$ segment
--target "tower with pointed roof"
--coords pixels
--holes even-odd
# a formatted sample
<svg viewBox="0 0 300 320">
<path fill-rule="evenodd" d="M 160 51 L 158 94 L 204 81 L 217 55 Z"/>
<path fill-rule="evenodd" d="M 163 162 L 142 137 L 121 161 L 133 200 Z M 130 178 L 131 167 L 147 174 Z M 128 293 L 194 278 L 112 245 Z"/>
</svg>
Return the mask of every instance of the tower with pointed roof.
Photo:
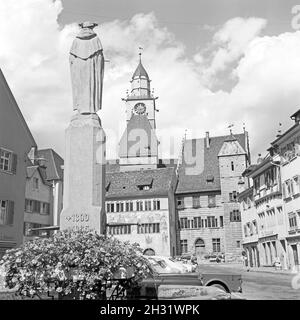
<svg viewBox="0 0 300 320">
<path fill-rule="evenodd" d="M 141 54 L 140 52 L 138 65 L 133 75 L 131 81 L 131 90 L 124 99 L 126 106 L 126 117 L 127 125 L 120 142 L 119 156 L 120 158 L 120 167 L 121 171 L 145 169 L 152 169 L 157 168 L 158 160 L 158 142 L 155 131 L 156 127 L 155 114 L 157 110 L 155 104 L 157 97 L 155 97 L 151 91 L 150 83 L 151 81 L 142 63 Z"/>
<path fill-rule="evenodd" d="M 244 132 L 244 137 L 243 146 L 230 129 L 230 134 L 224 141 L 218 155 L 220 177 L 221 193 L 224 211 L 224 241 L 227 260 L 236 257 L 240 257 L 243 249 L 241 244 L 242 242 L 242 235 L 241 218 L 240 205 L 238 201 L 239 183 L 241 183 L 242 175 L 249 164 L 248 136 L 247 132 Z"/>
</svg>

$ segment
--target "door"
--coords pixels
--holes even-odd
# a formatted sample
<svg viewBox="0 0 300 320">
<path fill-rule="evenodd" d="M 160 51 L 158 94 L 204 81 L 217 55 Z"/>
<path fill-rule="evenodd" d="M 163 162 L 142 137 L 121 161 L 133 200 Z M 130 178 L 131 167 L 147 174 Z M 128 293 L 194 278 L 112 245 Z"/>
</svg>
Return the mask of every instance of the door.
<svg viewBox="0 0 300 320">
<path fill-rule="evenodd" d="M 203 260 L 204 258 L 205 252 L 206 254 L 205 249 L 205 243 L 203 239 L 199 238 L 195 241 L 195 253 L 197 258 L 197 262 L 199 262 L 199 260 Z"/>
</svg>

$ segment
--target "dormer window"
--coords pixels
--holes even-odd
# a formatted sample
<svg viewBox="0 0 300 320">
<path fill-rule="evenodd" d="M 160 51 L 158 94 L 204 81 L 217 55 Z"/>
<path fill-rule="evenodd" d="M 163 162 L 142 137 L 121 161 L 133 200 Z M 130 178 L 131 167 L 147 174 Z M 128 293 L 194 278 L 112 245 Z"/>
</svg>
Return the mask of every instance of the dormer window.
<svg viewBox="0 0 300 320">
<path fill-rule="evenodd" d="M 214 176 L 212 175 L 207 175 L 206 180 L 207 183 L 209 184 L 214 182 Z"/>
<path fill-rule="evenodd" d="M 141 190 L 146 191 L 151 189 L 152 188 L 152 184 L 153 180 L 152 178 L 148 179 L 144 179 L 144 180 L 139 182 L 137 185 L 138 189 Z"/>
<path fill-rule="evenodd" d="M 139 185 L 137 186 L 139 190 L 145 190 L 143 191 L 150 190 L 152 186 L 152 185 Z"/>
</svg>

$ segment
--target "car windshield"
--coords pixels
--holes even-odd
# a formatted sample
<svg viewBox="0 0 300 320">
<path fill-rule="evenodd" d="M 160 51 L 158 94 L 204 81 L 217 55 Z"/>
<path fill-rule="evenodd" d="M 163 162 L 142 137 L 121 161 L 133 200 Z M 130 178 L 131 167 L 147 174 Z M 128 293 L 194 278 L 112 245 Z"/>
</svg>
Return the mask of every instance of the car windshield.
<svg viewBox="0 0 300 320">
<path fill-rule="evenodd" d="M 174 268 L 167 264 L 164 260 L 157 257 L 153 258 L 154 257 L 147 257 L 147 258 L 151 265 L 154 271 L 158 273 L 178 273 L 178 269 L 176 268 Z"/>
</svg>

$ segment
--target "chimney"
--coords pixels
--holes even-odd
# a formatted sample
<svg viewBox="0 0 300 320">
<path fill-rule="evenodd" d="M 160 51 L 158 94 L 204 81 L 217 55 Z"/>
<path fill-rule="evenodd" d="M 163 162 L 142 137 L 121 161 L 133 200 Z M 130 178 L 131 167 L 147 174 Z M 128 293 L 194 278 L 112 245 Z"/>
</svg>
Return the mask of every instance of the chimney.
<svg viewBox="0 0 300 320">
<path fill-rule="evenodd" d="M 210 140 L 209 133 L 207 130 L 206 135 L 206 140 L 205 138 L 206 144 L 206 148 L 209 148 L 210 146 Z"/>
<path fill-rule="evenodd" d="M 259 164 L 263 162 L 263 157 L 262 159 L 261 154 L 258 154 L 257 164 Z"/>
<path fill-rule="evenodd" d="M 293 120 L 294 120 L 295 124 L 299 124 L 300 122 L 300 108 L 298 111 L 293 114 L 290 118 Z"/>
</svg>

